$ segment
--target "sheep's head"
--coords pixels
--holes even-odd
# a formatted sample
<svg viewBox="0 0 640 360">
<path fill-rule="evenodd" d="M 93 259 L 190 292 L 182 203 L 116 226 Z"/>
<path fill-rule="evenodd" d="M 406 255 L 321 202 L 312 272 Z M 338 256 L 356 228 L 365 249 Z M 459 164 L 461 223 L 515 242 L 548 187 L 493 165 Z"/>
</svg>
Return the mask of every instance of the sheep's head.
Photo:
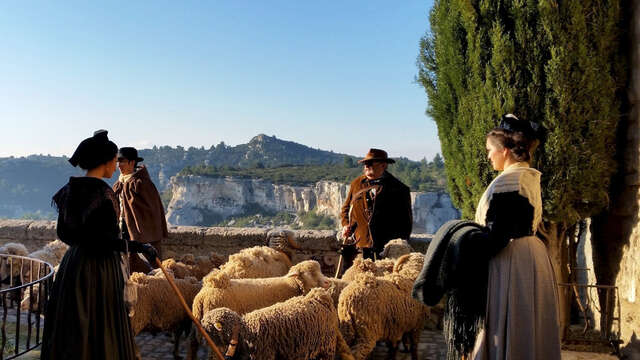
<svg viewBox="0 0 640 360">
<path fill-rule="evenodd" d="M 8 284 L 16 284 L 16 282 L 20 280 L 21 271 L 28 269 L 29 264 L 22 259 L 7 257 L 0 257 L 0 282 Z M 19 243 L 8 243 L 0 247 L 0 254 L 24 256 L 28 256 L 28 251 L 24 245 Z"/>
<path fill-rule="evenodd" d="M 68 245 L 63 242 L 59 240 L 55 240 L 45 245 L 45 248 L 48 248 L 58 259 L 62 259 L 69 247 Z"/>
<path fill-rule="evenodd" d="M 179 259 L 180 261 L 181 262 L 188 265 L 195 265 L 195 256 L 192 254 L 185 254 Z"/>
<path fill-rule="evenodd" d="M 204 314 L 202 321 L 202 326 L 217 346 L 219 346 L 221 351 L 227 357 L 233 358 L 237 350 L 238 343 L 241 341 L 245 342 L 251 339 L 240 339 L 240 333 L 244 325 L 243 319 L 240 315 L 226 307 L 221 307 L 209 311 Z M 248 332 L 244 331 L 241 333 L 245 334 Z"/>
<path fill-rule="evenodd" d="M 297 282 L 303 294 L 305 294 L 315 287 L 321 287 L 325 289 L 329 288 L 331 284 L 329 280 L 323 275 L 319 262 L 312 260 L 306 260 L 291 267 L 287 275 L 285 276 L 294 278 Z"/>
<path fill-rule="evenodd" d="M 296 237 L 294 232 L 290 230 L 280 229 L 274 229 L 269 231 L 267 235 L 267 243 L 270 248 L 280 251 L 287 255 L 292 260 L 293 250 L 301 250 L 300 246 L 295 239 Z"/>
<path fill-rule="evenodd" d="M 412 249 L 410 245 L 406 240 L 402 239 L 393 239 L 388 242 L 384 247 L 382 252 L 382 256 L 386 258 L 398 258 L 401 256 L 411 253 Z"/>
</svg>

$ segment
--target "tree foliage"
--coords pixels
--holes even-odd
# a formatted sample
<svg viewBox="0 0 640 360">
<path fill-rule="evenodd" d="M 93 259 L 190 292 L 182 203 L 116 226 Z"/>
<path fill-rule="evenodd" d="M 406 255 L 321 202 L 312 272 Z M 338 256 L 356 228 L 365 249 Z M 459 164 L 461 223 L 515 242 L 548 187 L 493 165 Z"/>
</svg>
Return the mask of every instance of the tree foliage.
<svg viewBox="0 0 640 360">
<path fill-rule="evenodd" d="M 354 162 L 352 163 L 345 158 L 344 164 L 336 164 L 296 166 L 292 165 L 266 168 L 258 166 L 246 168 L 240 168 L 225 166 L 198 165 L 187 167 L 180 171 L 179 175 L 193 175 L 211 177 L 219 177 L 260 178 L 276 184 L 283 184 L 301 186 L 310 185 L 323 180 L 340 182 L 348 184 L 358 176 L 362 174 L 362 166 Z M 441 192 L 445 190 L 446 182 L 446 176 L 444 172 L 444 164 L 437 154 L 433 161 L 429 162 L 425 159 L 419 162 L 403 158 L 397 159 L 395 164 L 389 166 L 388 170 L 396 177 L 410 187 L 412 191 L 432 191 Z"/>
<path fill-rule="evenodd" d="M 436 0 L 430 16 L 431 32 L 422 39 L 420 46 L 418 82 L 426 89 L 429 100 L 428 113 L 436 122 L 444 156 L 449 189 L 454 204 L 461 209 L 464 217 L 471 217 L 480 196 L 495 174 L 491 170 L 485 154 L 485 136 L 502 114 L 512 112 L 522 119 L 540 123 L 546 130 L 546 138 L 536 153 L 534 165 L 544 173 L 542 181 L 545 217 L 548 221 L 570 225 L 607 207 L 609 182 L 616 167 L 614 156 L 616 126 L 621 115 L 621 91 L 626 80 L 625 60 L 620 41 L 622 32 L 621 5 L 619 0 L 592 0 L 572 1 L 534 0 L 503 1 L 495 0 Z"/>
</svg>

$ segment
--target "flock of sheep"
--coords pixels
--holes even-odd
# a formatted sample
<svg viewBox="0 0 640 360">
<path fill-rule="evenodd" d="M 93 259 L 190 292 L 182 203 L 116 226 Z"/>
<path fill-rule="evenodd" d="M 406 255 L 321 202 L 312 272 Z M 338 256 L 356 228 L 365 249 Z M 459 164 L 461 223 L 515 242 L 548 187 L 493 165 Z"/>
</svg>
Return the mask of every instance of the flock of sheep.
<svg viewBox="0 0 640 360">
<path fill-rule="evenodd" d="M 316 260 L 306 260 L 292 265 L 292 253 L 299 248 L 293 238 L 293 233 L 286 230 L 272 230 L 267 237 L 266 245 L 248 248 L 229 256 L 228 261 L 213 253 L 208 256 L 187 255 L 164 260 L 163 265 L 172 276 L 194 314 L 222 352 L 230 359 L 364 359 L 371 353 L 377 342 L 386 342 L 389 348 L 389 358 L 394 359 L 400 342 L 411 351 L 412 359 L 417 360 L 417 344 L 419 335 L 429 315 L 429 308 L 411 297 L 411 288 L 423 265 L 423 254 L 413 252 L 405 240 L 392 240 L 385 249 L 386 258 L 378 261 L 356 259 L 353 266 L 345 271 L 341 279 L 327 278 Z M 138 298 L 131 315 L 133 333 L 167 331 L 175 334 L 174 355 L 178 359 L 179 340 L 182 334 L 191 334 L 187 359 L 195 359 L 202 342 L 162 272 L 157 269 L 147 274 L 135 273 L 129 278 L 137 290 Z M 55 266 L 59 263 L 67 246 L 57 240 L 29 255 L 23 245 L 12 243 L 0 247 L 0 253 L 10 253 L 42 259 Z M 0 278 L 4 280 L 16 266 L 8 267 L 5 260 L 0 266 Z M 21 305 L 24 310 L 40 302 L 24 297 Z"/>
</svg>

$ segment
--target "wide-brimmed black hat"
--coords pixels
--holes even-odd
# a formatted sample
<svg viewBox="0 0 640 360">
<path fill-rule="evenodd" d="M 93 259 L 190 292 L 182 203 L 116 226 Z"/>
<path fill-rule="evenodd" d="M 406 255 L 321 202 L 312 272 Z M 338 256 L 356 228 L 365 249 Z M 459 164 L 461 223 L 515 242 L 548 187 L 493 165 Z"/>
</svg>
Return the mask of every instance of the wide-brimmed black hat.
<svg viewBox="0 0 640 360">
<path fill-rule="evenodd" d="M 145 159 L 138 156 L 138 154 L 137 150 L 133 147 L 124 147 L 119 149 L 118 156 L 118 160 L 125 159 L 132 161 L 141 162 Z"/>
<path fill-rule="evenodd" d="M 113 159 L 117 152 L 117 145 L 108 139 L 108 130 L 97 130 L 92 137 L 84 139 L 78 146 L 69 160 L 68 160 L 74 167 L 79 166 L 83 169 L 88 170 L 96 167 Z"/>
<path fill-rule="evenodd" d="M 371 148 L 368 152 L 363 159 L 359 160 L 358 163 L 362 163 L 372 161 L 377 161 L 391 163 L 395 163 L 395 160 L 388 158 L 387 152 L 383 150 Z"/>
</svg>

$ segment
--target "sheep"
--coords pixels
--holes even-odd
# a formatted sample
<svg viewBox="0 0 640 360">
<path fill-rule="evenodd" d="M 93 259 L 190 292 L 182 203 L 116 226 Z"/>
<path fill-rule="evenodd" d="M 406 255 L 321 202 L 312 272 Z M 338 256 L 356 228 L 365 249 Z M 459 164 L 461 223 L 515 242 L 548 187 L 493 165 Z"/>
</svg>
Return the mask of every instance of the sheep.
<svg viewBox="0 0 640 360">
<path fill-rule="evenodd" d="M 351 281 L 355 279 L 358 274 L 366 273 L 370 273 L 376 276 L 381 276 L 392 273 L 395 263 L 395 259 L 383 259 L 375 261 L 375 262 L 370 259 L 364 259 L 361 257 L 357 257 L 354 261 L 352 266 L 346 270 L 341 278 L 347 281 Z"/>
<path fill-rule="evenodd" d="M 271 360 L 318 359 L 333 360 L 336 352 L 344 359 L 354 359 L 338 329 L 337 313 L 330 296 L 326 290 L 315 287 L 306 296 L 298 296 L 263 309 L 257 310 L 242 316 L 228 308 L 220 308 L 209 311 L 204 315 L 202 323 L 203 327 L 217 344 L 225 351 L 227 356 L 242 359 Z"/>
<path fill-rule="evenodd" d="M 399 238 L 391 240 L 385 245 L 381 254 L 385 258 L 391 258 L 396 259 L 404 255 L 411 253 L 413 249 L 409 243 L 405 240 Z"/>
<path fill-rule="evenodd" d="M 322 274 L 318 261 L 308 260 L 294 265 L 285 276 L 271 278 L 253 279 L 232 279 L 226 274 L 221 271 L 209 273 L 203 280 L 203 287 L 194 300 L 193 309 L 194 316 L 200 319 L 207 310 L 225 306 L 241 314 L 249 312 L 295 296 L 307 293 L 311 288 L 318 287 L 329 288 L 329 280 Z"/>
<path fill-rule="evenodd" d="M 208 256 L 194 256 L 190 254 L 186 254 L 177 261 L 172 258 L 167 259 L 161 262 L 164 268 L 172 271 L 175 277 L 181 279 L 189 276 L 193 276 L 198 280 L 200 280 L 210 272 L 221 265 L 224 261 L 222 257 L 213 252 Z M 154 269 L 148 274 L 155 275 L 161 271 L 158 269 Z"/>
<path fill-rule="evenodd" d="M 422 269 L 424 262 L 424 256 L 422 253 L 415 252 L 408 254 L 404 255 L 398 258 L 394 264 L 392 272 L 403 276 L 414 281 L 418 276 Z"/>
<path fill-rule="evenodd" d="M 22 259 L 13 259 L 10 257 L 4 257 L 0 257 L 0 281 L 4 284 L 8 284 L 12 286 L 20 283 L 20 275 L 24 267 Z M 28 256 L 28 249 L 21 243 L 8 243 L 0 247 L 0 254 L 23 256 Z"/>
<path fill-rule="evenodd" d="M 343 289 L 350 284 L 350 281 L 342 280 L 343 279 L 328 278 L 330 282 L 330 286 L 328 290 L 328 291 L 332 298 L 334 303 L 334 305 L 337 309 L 339 297 Z"/>
<path fill-rule="evenodd" d="M 169 331 L 174 333 L 174 358 L 179 359 L 178 350 L 181 332 L 187 334 L 191 327 L 191 320 L 184 310 L 178 298 L 173 291 L 163 273 L 151 276 L 140 273 L 134 273 L 129 277 L 137 292 L 137 300 L 134 306 L 131 321 L 131 326 L 135 336 L 143 330 L 154 332 L 161 331 Z M 203 285 L 193 277 L 188 277 L 183 279 L 175 279 L 175 283 L 184 297 L 186 304 L 191 306 L 194 298 Z"/>
<path fill-rule="evenodd" d="M 237 253 L 230 256 L 227 262 L 220 266 L 220 272 L 225 273 L 229 278 L 236 279 L 261 278 L 276 277 L 286 275 L 292 265 L 288 256 L 282 252 L 270 248 L 266 246 L 258 246 L 244 249 Z"/>
<path fill-rule="evenodd" d="M 420 332 L 429 314 L 429 310 L 425 305 L 411 298 L 412 280 L 397 274 L 393 274 L 378 278 L 370 274 L 359 274 L 354 281 L 343 290 L 339 298 L 338 313 L 342 334 L 350 345 L 355 359 L 362 360 L 370 353 L 375 346 L 377 341 L 386 341 L 390 348 L 389 359 L 395 358 L 398 345 L 405 333 L 409 333 L 412 359 L 417 360 L 417 344 Z"/>
<path fill-rule="evenodd" d="M 307 260 L 293 266 L 285 276 L 259 279 L 232 279 L 221 270 L 212 272 L 203 279 L 203 287 L 194 299 L 192 309 L 194 317 L 201 319 L 207 311 L 221 307 L 227 307 L 241 315 L 288 299 L 296 296 L 305 294 L 315 287 L 330 287 L 329 280 L 322 274 L 320 265 L 317 261 Z M 194 359 L 198 346 L 198 338 L 192 335 L 190 355 L 190 359 Z"/>
<path fill-rule="evenodd" d="M 37 283 L 32 285 L 32 291 L 28 288 L 24 288 L 24 293 L 22 299 L 20 303 L 20 309 L 26 311 L 30 309 L 32 313 L 33 312 L 38 313 L 42 312 L 41 304 L 40 299 L 41 291 L 41 283 Z M 59 264 L 53 268 L 53 276 L 52 281 L 55 281 L 55 277 L 59 268 Z"/>
<path fill-rule="evenodd" d="M 293 255 L 293 250 L 301 250 L 300 245 L 296 242 L 295 238 L 295 234 L 293 231 L 284 229 L 271 229 L 267 234 L 267 245 L 271 248 L 279 251 L 287 255 L 290 261 Z"/>
</svg>

